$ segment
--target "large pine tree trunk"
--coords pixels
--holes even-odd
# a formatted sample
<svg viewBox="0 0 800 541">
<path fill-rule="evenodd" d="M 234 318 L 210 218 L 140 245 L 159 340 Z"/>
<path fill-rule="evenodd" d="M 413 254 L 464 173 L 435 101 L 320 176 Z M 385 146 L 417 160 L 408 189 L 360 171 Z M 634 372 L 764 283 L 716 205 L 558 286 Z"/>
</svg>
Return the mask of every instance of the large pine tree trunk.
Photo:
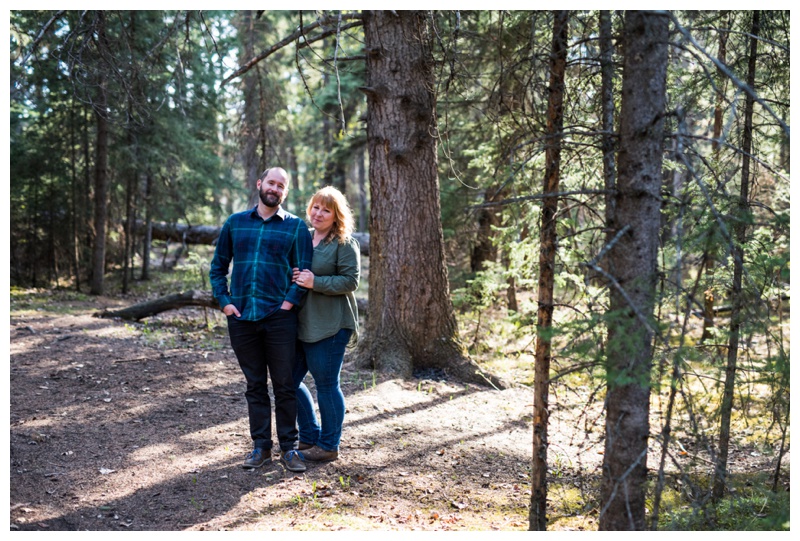
<svg viewBox="0 0 800 541">
<path fill-rule="evenodd" d="M 534 398 L 533 411 L 533 445 L 531 505 L 529 515 L 529 530 L 545 531 L 547 527 L 547 463 L 551 340 L 554 294 L 554 274 L 557 246 L 556 215 L 558 208 L 558 196 L 543 198 L 540 232 L 537 331 L 535 350 Z M 557 11 L 554 15 L 553 37 L 550 59 L 550 77 L 547 119 L 547 133 L 548 141 L 545 152 L 545 176 L 543 184 L 543 193 L 557 193 L 559 189 L 561 144 L 563 124 L 563 103 L 568 31 L 568 11 Z"/>
<path fill-rule="evenodd" d="M 368 96 L 367 132 L 371 189 L 370 235 L 369 316 L 364 340 L 358 350 L 358 363 L 403 377 L 411 377 L 414 368 L 440 368 L 468 381 L 483 382 L 459 340 L 445 265 L 437 173 L 435 101 L 433 93 L 433 64 L 424 12 L 414 11 L 369 11 L 363 16 L 367 57 L 367 85 L 362 89 Z"/>
<path fill-rule="evenodd" d="M 742 150 L 742 165 L 740 195 L 738 203 L 738 215 L 734 227 L 735 240 L 732 249 L 734 270 L 731 297 L 733 305 L 730 320 L 730 328 L 724 389 L 721 410 L 719 449 L 713 489 L 713 498 L 720 499 L 724 493 L 727 475 L 727 461 L 729 452 L 730 428 L 736 372 L 740 329 L 742 321 L 741 313 L 742 305 L 742 283 L 744 252 L 744 244 L 746 240 L 746 228 L 749 205 L 750 154 L 752 149 L 754 101 L 749 93 L 745 102 Z M 751 89 L 755 88 L 755 79 L 758 36 L 760 32 L 759 11 L 753 11 L 747 83 Z"/>
<path fill-rule="evenodd" d="M 620 144 L 614 226 L 615 233 L 625 230 L 609 254 L 616 270 L 610 293 L 610 311 L 608 315 L 606 436 L 601 493 L 602 503 L 599 526 L 601 530 L 645 530 L 645 492 L 649 427 L 650 372 L 652 363 L 653 313 L 655 295 L 661 200 L 660 193 L 668 34 L 668 19 L 665 15 L 628 10 L 625 16 L 625 45 L 620 122 Z"/>
</svg>

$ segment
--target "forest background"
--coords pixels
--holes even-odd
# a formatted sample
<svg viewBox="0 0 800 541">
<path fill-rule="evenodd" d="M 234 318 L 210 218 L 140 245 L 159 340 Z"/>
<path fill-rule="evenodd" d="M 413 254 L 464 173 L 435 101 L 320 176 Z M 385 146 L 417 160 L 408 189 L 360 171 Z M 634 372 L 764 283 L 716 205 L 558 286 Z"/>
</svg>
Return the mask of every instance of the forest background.
<svg viewBox="0 0 800 541">
<path fill-rule="evenodd" d="M 309 194 L 329 183 L 346 193 L 355 211 L 365 270 L 359 293 L 364 318 L 362 340 L 348 356 L 348 369 L 373 374 L 373 381 L 436 381 L 478 386 L 488 394 L 522 386 L 530 391 L 525 423 L 533 433 L 521 489 L 528 495 L 526 528 L 565 528 L 565 517 L 593 517 L 593 529 L 789 529 L 789 11 L 612 12 L 608 11 L 364 11 L 12 11 L 10 19 L 10 297 L 12 338 L 37 329 L 32 320 L 61 311 L 110 317 L 135 336 L 173 332 L 224 343 L 226 326 L 219 314 L 178 306 L 211 306 L 206 275 L 215 237 L 226 216 L 255 204 L 255 179 L 267 166 L 282 165 L 292 176 L 286 208 L 302 217 Z M 12 481 L 33 436 L 14 433 L 32 399 L 16 393 L 39 350 L 11 346 Z M 550 422 L 568 409 L 572 440 L 594 441 L 601 462 L 590 468 L 551 445 Z M 732 466 L 733 455 L 758 457 L 741 471 Z M 162 316 L 169 310 L 184 311 L 182 322 Z M 12 516 L 28 508 L 12 500 Z"/>
</svg>

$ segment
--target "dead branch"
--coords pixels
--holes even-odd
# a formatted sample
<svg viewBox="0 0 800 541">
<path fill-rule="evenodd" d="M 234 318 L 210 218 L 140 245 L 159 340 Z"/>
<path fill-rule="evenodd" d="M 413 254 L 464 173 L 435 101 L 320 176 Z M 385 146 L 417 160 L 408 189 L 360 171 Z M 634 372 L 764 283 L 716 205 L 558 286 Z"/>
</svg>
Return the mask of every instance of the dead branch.
<svg viewBox="0 0 800 541">
<path fill-rule="evenodd" d="M 340 20 L 363 19 L 362 13 L 347 13 L 343 14 L 330 15 L 319 19 L 313 23 L 300 28 L 279 42 L 250 60 L 223 80 L 221 84 L 223 86 L 233 79 L 242 75 L 251 69 L 259 62 L 296 40 L 308 32 L 317 28 Z M 307 46 L 307 44 L 337 32 L 337 29 L 325 31 L 324 36 L 318 36 L 299 45 L 302 47 Z M 359 26 L 353 22 L 348 28 L 354 26 Z"/>
</svg>

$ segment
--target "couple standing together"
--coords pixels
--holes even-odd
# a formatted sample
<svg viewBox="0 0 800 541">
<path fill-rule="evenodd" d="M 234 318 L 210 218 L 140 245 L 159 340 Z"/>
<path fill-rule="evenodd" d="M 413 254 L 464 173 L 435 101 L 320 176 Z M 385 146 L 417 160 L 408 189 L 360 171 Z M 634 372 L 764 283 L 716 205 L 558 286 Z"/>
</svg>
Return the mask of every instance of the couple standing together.
<svg viewBox="0 0 800 541">
<path fill-rule="evenodd" d="M 324 187 L 314 194 L 306 209 L 311 229 L 299 218 L 280 207 L 288 191 L 288 174 L 282 168 L 274 167 L 265 171 L 257 181 L 259 200 L 256 208 L 231 215 L 222 228 L 210 268 L 210 279 L 214 295 L 227 319 L 231 343 L 247 383 L 245 395 L 248 406 L 250 432 L 254 447 L 242 464 L 245 469 L 258 468 L 271 460 L 272 446 L 271 406 L 268 391 L 268 376 L 272 383 L 275 401 L 275 418 L 281 463 L 292 472 L 306 471 L 305 461 L 328 461 L 337 459 L 345 410 L 344 397 L 340 387 L 340 374 L 346 345 L 358 334 L 357 308 L 354 293 L 360 276 L 360 255 L 358 243 L 351 235 L 354 228 L 353 216 L 344 196 L 334 187 Z M 316 418 L 312 397 L 302 379 L 310 372 L 315 381 L 320 418 Z M 234 263 L 229 286 L 227 277 L 230 263 Z"/>
</svg>

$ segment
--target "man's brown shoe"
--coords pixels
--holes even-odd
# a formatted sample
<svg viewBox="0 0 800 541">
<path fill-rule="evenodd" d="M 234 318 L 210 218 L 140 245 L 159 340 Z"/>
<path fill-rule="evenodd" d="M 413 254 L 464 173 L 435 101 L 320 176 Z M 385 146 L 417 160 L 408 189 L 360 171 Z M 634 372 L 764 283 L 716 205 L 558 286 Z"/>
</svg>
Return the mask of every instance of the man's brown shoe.
<svg viewBox="0 0 800 541">
<path fill-rule="evenodd" d="M 302 454 L 296 450 L 290 450 L 286 452 L 282 451 L 280 462 L 289 470 L 293 472 L 306 472 L 306 467 L 302 459 Z"/>
<path fill-rule="evenodd" d="M 300 441 L 299 440 L 297 450 L 304 451 L 310 449 L 315 446 L 312 444 L 310 444 Z"/>
<path fill-rule="evenodd" d="M 336 460 L 338 457 L 338 451 L 328 451 L 315 446 L 307 450 L 302 451 L 301 453 L 304 459 L 308 461 L 321 462 L 326 462 Z"/>
</svg>

